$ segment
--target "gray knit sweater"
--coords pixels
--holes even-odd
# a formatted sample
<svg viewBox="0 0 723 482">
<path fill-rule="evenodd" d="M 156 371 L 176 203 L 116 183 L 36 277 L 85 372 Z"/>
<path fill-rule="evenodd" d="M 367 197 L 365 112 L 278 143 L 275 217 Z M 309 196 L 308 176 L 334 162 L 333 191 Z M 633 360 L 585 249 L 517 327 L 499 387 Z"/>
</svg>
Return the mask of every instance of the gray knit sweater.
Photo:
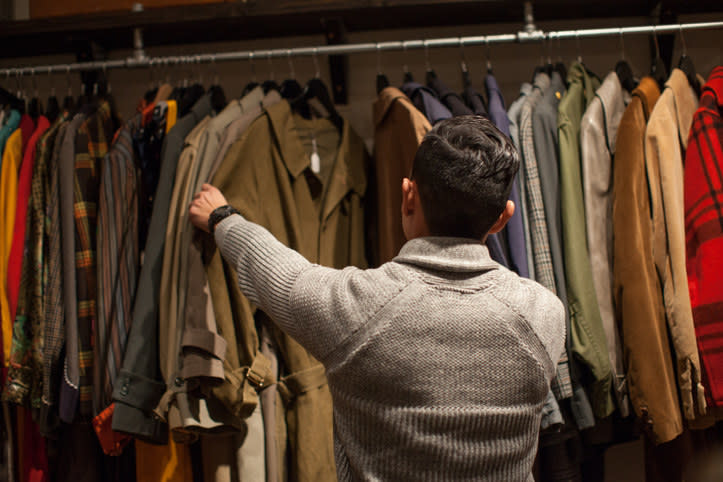
<svg viewBox="0 0 723 482">
<path fill-rule="evenodd" d="M 241 290 L 282 328 L 325 365 L 333 399 L 335 455 L 339 480 L 402 481 L 439 480 L 531 481 L 542 407 L 564 345 L 565 326 L 563 304 L 550 292 L 531 280 L 523 279 L 492 261 L 485 246 L 470 239 L 442 238 L 420 238 L 407 242 L 395 259 L 376 269 L 332 269 L 309 263 L 301 255 L 279 243 L 267 230 L 236 215 L 224 219 L 216 228 L 215 237 L 225 259 L 236 267 Z"/>
</svg>

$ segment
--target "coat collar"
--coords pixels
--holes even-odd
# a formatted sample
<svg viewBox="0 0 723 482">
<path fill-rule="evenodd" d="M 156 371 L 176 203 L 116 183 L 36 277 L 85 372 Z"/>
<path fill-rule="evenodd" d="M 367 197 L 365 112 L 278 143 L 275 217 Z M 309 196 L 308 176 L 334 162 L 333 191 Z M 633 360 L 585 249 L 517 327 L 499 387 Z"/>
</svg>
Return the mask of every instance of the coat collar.
<svg viewBox="0 0 723 482">
<path fill-rule="evenodd" d="M 614 155 L 615 151 L 616 139 L 619 125 L 624 112 L 631 99 L 630 94 L 622 88 L 617 74 L 613 71 L 608 74 L 601 85 L 596 92 L 596 97 L 600 100 L 602 107 L 602 112 L 607 146 L 610 153 Z"/>
<path fill-rule="evenodd" d="M 672 91 L 678 125 L 679 137 L 684 149 L 687 148 L 688 134 L 692 123 L 692 119 L 698 105 L 698 100 L 694 90 L 690 85 L 686 76 L 680 69 L 674 68 L 666 84 L 666 88 Z"/>
<path fill-rule="evenodd" d="M 376 126 L 380 125 L 393 105 L 395 101 L 404 102 L 412 106 L 411 102 L 407 96 L 402 91 L 395 87 L 386 87 L 379 93 L 378 97 L 373 106 L 373 114 L 375 127 Z"/>
<path fill-rule="evenodd" d="M 466 238 L 442 237 L 423 237 L 410 240 L 402 247 L 399 254 L 392 260 L 399 263 L 408 264 L 434 270 L 456 272 L 480 272 L 499 268 L 498 264 L 490 258 L 488 248 L 477 240 Z"/>
<path fill-rule="evenodd" d="M 322 219 L 326 219 L 333 209 L 350 190 L 354 191 L 363 196 L 366 190 L 367 184 L 365 168 L 365 160 L 355 156 L 364 156 L 365 150 L 363 142 L 350 128 L 348 121 L 344 120 L 342 131 L 335 162 L 328 180 L 329 185 L 326 189 Z M 310 159 L 295 131 L 295 125 L 292 112 L 288 101 L 282 100 L 266 110 L 274 134 L 273 138 L 276 143 L 284 164 L 292 177 L 296 178 L 310 167 Z"/>
<path fill-rule="evenodd" d="M 703 93 L 708 93 L 705 95 L 711 95 L 714 100 L 714 103 L 720 111 L 723 111 L 723 66 L 719 66 L 714 68 L 709 77 L 708 80 L 703 87 Z"/>
<path fill-rule="evenodd" d="M 642 78 L 639 84 L 633 92 L 633 96 L 639 98 L 643 108 L 643 112 L 646 123 L 660 95 L 660 91 L 656 81 L 651 77 L 647 76 Z"/>
</svg>

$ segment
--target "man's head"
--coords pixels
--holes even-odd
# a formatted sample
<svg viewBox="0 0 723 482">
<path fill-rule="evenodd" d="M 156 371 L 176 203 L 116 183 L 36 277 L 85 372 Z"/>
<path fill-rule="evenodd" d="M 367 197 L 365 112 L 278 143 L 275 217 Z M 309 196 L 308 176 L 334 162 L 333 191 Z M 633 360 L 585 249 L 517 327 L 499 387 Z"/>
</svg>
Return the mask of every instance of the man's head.
<svg viewBox="0 0 723 482">
<path fill-rule="evenodd" d="M 402 181 L 403 200 L 402 204 L 404 232 L 408 239 L 426 235 L 474 238 L 482 240 L 487 234 L 500 231 L 514 211 L 514 204 L 508 199 L 514 177 L 519 167 L 519 156 L 511 141 L 488 120 L 480 116 L 459 116 L 440 122 L 426 135 L 415 156 L 411 178 Z"/>
</svg>

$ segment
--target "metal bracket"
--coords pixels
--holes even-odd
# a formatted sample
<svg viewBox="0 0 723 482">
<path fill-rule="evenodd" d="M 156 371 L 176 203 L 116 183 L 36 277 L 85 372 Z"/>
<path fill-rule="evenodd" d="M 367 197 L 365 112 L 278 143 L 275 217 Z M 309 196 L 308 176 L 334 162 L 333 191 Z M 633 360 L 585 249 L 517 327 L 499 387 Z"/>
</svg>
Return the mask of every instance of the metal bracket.
<svg viewBox="0 0 723 482">
<path fill-rule="evenodd" d="M 524 25 L 523 30 L 517 33 L 517 41 L 521 43 L 526 42 L 532 42 L 544 40 L 545 36 L 543 31 L 537 28 L 534 22 L 534 14 L 532 1 L 525 1 L 523 7 L 523 15 Z"/>
<path fill-rule="evenodd" d="M 144 50 L 143 33 L 141 28 L 137 27 L 133 29 L 133 60 L 136 61 L 141 62 L 146 59 L 146 55 Z M 132 7 L 131 12 L 143 12 L 143 5 L 140 3 L 134 3 Z"/>
<path fill-rule="evenodd" d="M 348 89 L 347 85 L 348 71 L 348 55 L 329 55 L 328 59 L 331 79 L 331 88 L 335 104 L 347 104 L 348 100 Z M 341 18 L 330 18 L 328 19 L 322 19 L 322 25 L 325 31 L 326 40 L 328 45 L 334 45 L 347 43 L 346 30 L 343 22 Z"/>
</svg>

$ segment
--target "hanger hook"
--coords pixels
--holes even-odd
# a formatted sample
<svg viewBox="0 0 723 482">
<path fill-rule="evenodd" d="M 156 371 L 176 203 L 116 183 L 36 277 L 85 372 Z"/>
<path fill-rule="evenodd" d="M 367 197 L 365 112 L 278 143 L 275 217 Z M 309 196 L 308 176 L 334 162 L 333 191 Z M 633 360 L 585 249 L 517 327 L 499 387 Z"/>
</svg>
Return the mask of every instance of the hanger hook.
<svg viewBox="0 0 723 482">
<path fill-rule="evenodd" d="M 163 60 L 163 66 L 166 74 L 165 79 L 165 83 L 170 84 L 171 84 L 170 73 L 170 67 L 171 59 L 172 58 L 168 57 Z M 110 93 L 110 83 L 108 83 L 108 88 Z"/>
<path fill-rule="evenodd" d="M 557 42 L 557 46 L 558 60 L 561 64 L 563 62 L 561 46 L 561 39 L 559 34 L 557 34 L 556 36 Z"/>
<path fill-rule="evenodd" d="M 249 53 L 249 58 L 252 77 L 252 82 L 256 82 L 257 78 L 256 76 L 255 59 L 255 55 L 253 51 Z"/>
<path fill-rule="evenodd" d="M 55 97 L 56 93 L 55 84 L 54 79 L 52 75 L 52 69 L 49 65 L 46 72 L 50 81 L 51 86 L 50 84 L 51 97 Z"/>
<path fill-rule="evenodd" d="M 423 44 L 425 57 L 425 65 L 427 73 L 432 71 L 430 59 L 429 49 L 427 40 L 423 40 Z"/>
<path fill-rule="evenodd" d="M 110 80 L 107 74 L 107 65 L 103 64 L 103 75 L 106 82 L 106 89 L 108 95 L 112 92 L 112 88 Z"/>
<path fill-rule="evenodd" d="M 403 56 L 405 60 L 402 67 L 403 67 L 403 72 L 406 76 L 409 72 L 408 66 L 406 62 L 407 56 L 406 57 L 407 47 L 407 42 L 402 40 L 402 44 Z"/>
<path fill-rule="evenodd" d="M 379 42 L 376 42 L 375 46 L 376 50 L 377 69 L 377 73 L 378 75 L 382 75 L 381 59 L 380 46 Z"/>
<path fill-rule="evenodd" d="M 68 87 L 67 94 L 68 96 L 72 96 L 72 86 L 70 74 L 70 66 L 66 64 L 66 71 L 67 89 Z"/>
<path fill-rule="evenodd" d="M 485 36 L 485 40 L 486 60 L 486 64 L 487 70 L 489 73 L 492 69 L 491 56 L 491 50 L 489 36 Z"/>
<path fill-rule="evenodd" d="M 653 30 L 654 42 L 656 53 L 656 59 L 660 57 L 660 53 L 658 40 L 657 33 L 657 27 L 658 26 L 654 25 L 652 26 Z"/>
<path fill-rule="evenodd" d="M 196 61 L 198 70 L 198 74 L 199 84 L 203 85 L 203 75 L 202 62 L 202 58 L 201 54 L 196 56 Z"/>
<path fill-rule="evenodd" d="M 318 52 L 318 48 L 314 47 L 313 49 L 312 56 L 313 61 L 315 70 L 315 78 L 319 79 L 320 77 L 320 69 L 317 56 Z"/>
<path fill-rule="evenodd" d="M 20 98 L 24 98 L 24 94 L 21 83 L 21 78 L 22 74 L 20 69 L 15 69 L 16 78 L 17 92 L 17 93 L 16 97 Z"/>
<path fill-rule="evenodd" d="M 619 36 L 621 52 L 621 57 L 624 62 L 625 60 L 625 46 L 624 41 L 623 30 L 621 27 L 619 30 Z"/>
<path fill-rule="evenodd" d="M 153 67 L 154 59 L 152 58 L 151 57 L 148 61 L 149 82 L 149 87 L 152 89 L 154 85 L 153 72 Z"/>
<path fill-rule="evenodd" d="M 273 67 L 272 56 L 272 51 L 268 49 L 267 54 L 267 59 L 269 70 L 269 78 L 272 82 L 273 81 L 275 80 L 275 76 Z"/>
<path fill-rule="evenodd" d="M 213 80 L 213 84 L 216 85 L 220 85 L 220 80 L 218 70 L 218 66 L 216 62 L 216 55 L 212 53 L 211 59 L 213 75 L 214 75 Z"/>
<path fill-rule="evenodd" d="M 292 58 L 292 53 L 291 49 L 287 49 L 287 59 L 289 67 L 290 75 L 290 79 L 295 79 L 295 70 Z"/>
<path fill-rule="evenodd" d="M 31 80 L 33 91 L 33 93 L 34 97 L 38 97 L 39 95 L 37 83 L 37 79 L 35 75 L 36 71 L 36 67 L 32 67 L 34 68 L 31 68 Z"/>
<path fill-rule="evenodd" d="M 550 35 L 548 34 L 544 34 L 545 40 L 546 49 L 547 57 L 547 62 L 550 66 L 552 63 L 552 39 Z"/>
<path fill-rule="evenodd" d="M 464 49 L 464 41 L 460 36 L 459 41 L 461 60 L 461 68 L 463 73 L 467 73 L 468 72 L 468 68 Z"/>
<path fill-rule="evenodd" d="M 575 34 L 577 49 L 578 56 L 577 57 L 577 61 L 582 64 L 582 58 L 581 45 L 579 33 L 579 30 L 575 30 Z"/>
<path fill-rule="evenodd" d="M 683 33 L 683 28 L 682 24 L 679 24 L 679 30 L 681 42 L 682 51 L 682 55 L 683 57 L 687 57 L 687 47 Z"/>
</svg>

